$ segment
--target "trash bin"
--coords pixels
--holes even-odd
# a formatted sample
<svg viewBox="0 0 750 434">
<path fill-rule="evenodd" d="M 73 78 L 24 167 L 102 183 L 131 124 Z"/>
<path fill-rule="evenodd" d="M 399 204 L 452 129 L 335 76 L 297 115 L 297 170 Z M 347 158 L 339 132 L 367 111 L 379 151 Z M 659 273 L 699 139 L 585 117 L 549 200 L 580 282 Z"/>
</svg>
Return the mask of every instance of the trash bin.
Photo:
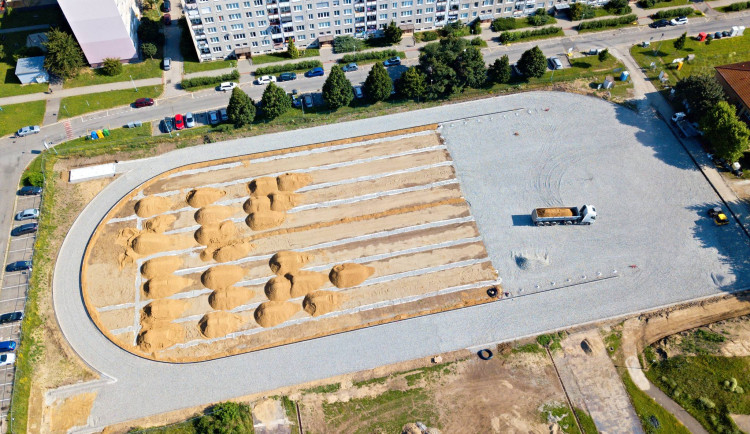
<svg viewBox="0 0 750 434">
<path fill-rule="evenodd" d="M 108 129 L 104 129 L 102 130 L 105 137 L 108 137 L 110 134 Z"/>
<path fill-rule="evenodd" d="M 103 131 L 101 130 L 96 130 L 98 138 L 103 138 L 104 136 Z"/>
<path fill-rule="evenodd" d="M 92 131 L 90 135 L 91 139 L 94 140 L 98 138 L 97 135 L 96 131 Z"/>
</svg>

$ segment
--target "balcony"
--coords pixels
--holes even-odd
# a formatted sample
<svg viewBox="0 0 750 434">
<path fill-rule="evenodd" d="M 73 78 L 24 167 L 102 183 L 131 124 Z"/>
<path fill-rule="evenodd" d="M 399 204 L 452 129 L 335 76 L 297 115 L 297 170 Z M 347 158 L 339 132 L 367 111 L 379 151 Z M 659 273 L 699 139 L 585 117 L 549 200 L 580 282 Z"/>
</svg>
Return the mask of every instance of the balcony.
<svg viewBox="0 0 750 434">
<path fill-rule="evenodd" d="M 281 24 L 281 20 L 279 19 L 270 19 L 269 21 L 269 25 L 272 26 L 280 26 Z"/>
<path fill-rule="evenodd" d="M 447 10 L 446 9 L 443 5 L 442 7 L 437 7 L 436 10 L 437 13 L 443 13 Z"/>
</svg>

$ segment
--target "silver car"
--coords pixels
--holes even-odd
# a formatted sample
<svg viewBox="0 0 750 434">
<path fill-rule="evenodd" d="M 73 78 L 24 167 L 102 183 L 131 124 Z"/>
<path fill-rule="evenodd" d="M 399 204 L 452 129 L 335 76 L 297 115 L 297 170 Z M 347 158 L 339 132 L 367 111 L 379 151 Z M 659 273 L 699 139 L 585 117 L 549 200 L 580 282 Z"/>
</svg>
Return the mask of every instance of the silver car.
<svg viewBox="0 0 750 434">
<path fill-rule="evenodd" d="M 38 218 L 39 214 L 39 209 L 33 208 L 29 209 L 26 209 L 16 214 L 15 219 L 15 220 L 19 221 Z"/>
<path fill-rule="evenodd" d="M 190 111 L 184 115 L 184 119 L 186 128 L 191 128 L 195 126 L 195 120 L 193 115 Z"/>
<path fill-rule="evenodd" d="M 23 137 L 29 135 L 36 134 L 40 132 L 40 127 L 38 126 L 27 126 L 20 129 L 16 132 L 18 138 L 19 137 Z"/>
</svg>

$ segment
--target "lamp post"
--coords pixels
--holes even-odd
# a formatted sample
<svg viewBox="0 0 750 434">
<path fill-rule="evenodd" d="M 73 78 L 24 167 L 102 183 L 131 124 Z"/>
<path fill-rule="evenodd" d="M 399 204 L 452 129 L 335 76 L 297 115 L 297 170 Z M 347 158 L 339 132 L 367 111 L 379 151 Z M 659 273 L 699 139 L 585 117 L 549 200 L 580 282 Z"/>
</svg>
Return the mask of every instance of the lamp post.
<svg viewBox="0 0 750 434">
<path fill-rule="evenodd" d="M 136 86 L 132 77 L 132 73 L 130 76 L 129 74 L 131 81 L 132 85 L 133 84 L 135 91 L 136 92 L 138 92 L 138 88 Z"/>
</svg>

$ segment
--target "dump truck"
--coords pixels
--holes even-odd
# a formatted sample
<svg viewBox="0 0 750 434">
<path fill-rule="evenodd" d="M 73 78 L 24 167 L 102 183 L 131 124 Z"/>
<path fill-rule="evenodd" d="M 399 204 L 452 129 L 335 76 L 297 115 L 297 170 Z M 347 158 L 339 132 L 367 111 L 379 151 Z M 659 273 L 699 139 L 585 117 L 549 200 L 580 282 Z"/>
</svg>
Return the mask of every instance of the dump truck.
<svg viewBox="0 0 750 434">
<path fill-rule="evenodd" d="M 537 226 L 566 225 L 591 225 L 596 219 L 596 210 L 594 206 L 588 205 L 583 205 L 580 209 L 576 207 L 563 207 L 537 208 L 533 210 L 531 216 L 533 223 Z"/>
</svg>

